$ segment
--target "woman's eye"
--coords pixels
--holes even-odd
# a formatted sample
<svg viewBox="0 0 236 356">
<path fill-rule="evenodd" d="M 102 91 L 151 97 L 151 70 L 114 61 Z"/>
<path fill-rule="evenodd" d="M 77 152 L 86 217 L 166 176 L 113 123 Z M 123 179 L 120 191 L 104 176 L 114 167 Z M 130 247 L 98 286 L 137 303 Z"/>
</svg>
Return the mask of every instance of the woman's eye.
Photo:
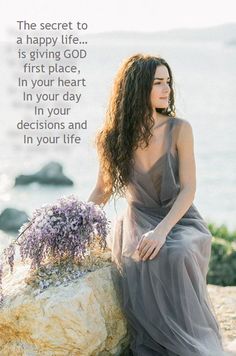
<svg viewBox="0 0 236 356">
<path fill-rule="evenodd" d="M 154 83 L 154 85 L 159 84 L 161 84 L 161 82 L 158 82 Z M 166 83 L 170 85 L 170 82 L 168 82 Z"/>
</svg>

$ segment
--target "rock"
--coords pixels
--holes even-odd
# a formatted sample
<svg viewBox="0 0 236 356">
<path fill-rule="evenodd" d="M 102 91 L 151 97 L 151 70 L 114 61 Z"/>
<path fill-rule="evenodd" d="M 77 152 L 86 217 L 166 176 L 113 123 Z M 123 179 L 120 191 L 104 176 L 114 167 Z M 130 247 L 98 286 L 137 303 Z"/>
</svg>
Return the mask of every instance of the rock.
<svg viewBox="0 0 236 356">
<path fill-rule="evenodd" d="M 17 232 L 22 225 L 28 221 L 28 215 L 23 211 L 18 210 L 13 208 L 7 208 L 1 213 L 0 218 L 0 229 L 5 230 L 3 231 Z"/>
<path fill-rule="evenodd" d="M 64 175 L 62 165 L 56 162 L 51 162 L 46 165 L 39 171 L 34 174 L 30 175 L 21 175 L 16 177 L 15 182 L 15 186 L 20 185 L 26 185 L 35 182 L 42 184 L 55 185 L 74 185 L 73 181 Z"/>
<path fill-rule="evenodd" d="M 50 286 L 39 294 L 31 285 L 26 283 L 26 279 L 29 273 L 29 265 L 23 264 L 18 260 L 14 268 L 13 274 L 8 273 L 8 267 L 4 266 L 3 281 L 4 303 L 0 311 L 0 356 L 19 355 L 26 356 L 30 355 L 59 356 L 101 356 L 116 355 L 129 356 L 129 335 L 127 329 L 127 322 L 122 312 L 118 295 L 116 290 L 119 283 L 114 266 L 110 263 L 66 284 L 57 286 Z M 236 327 L 236 287 L 222 287 L 208 284 L 207 289 L 223 334 L 224 346 L 227 355 L 235 355 L 236 339 L 235 335 Z M 101 260 L 110 260 L 107 251 Z"/>
<path fill-rule="evenodd" d="M 1 356 L 13 355 L 32 356 L 41 354 L 45 356 L 70 356 L 121 355 L 127 354 L 129 339 L 126 320 L 123 316 L 114 286 L 114 268 L 111 264 L 88 273 L 74 281 L 70 281 L 67 286 L 64 285 L 49 287 L 37 295 L 31 285 L 26 283 L 26 279 L 29 273 L 29 265 L 25 265 L 19 260 L 14 267 L 13 275 L 5 265 L 4 270 L 3 286 L 4 296 L 4 303 L 0 310 L 0 352 Z"/>
</svg>

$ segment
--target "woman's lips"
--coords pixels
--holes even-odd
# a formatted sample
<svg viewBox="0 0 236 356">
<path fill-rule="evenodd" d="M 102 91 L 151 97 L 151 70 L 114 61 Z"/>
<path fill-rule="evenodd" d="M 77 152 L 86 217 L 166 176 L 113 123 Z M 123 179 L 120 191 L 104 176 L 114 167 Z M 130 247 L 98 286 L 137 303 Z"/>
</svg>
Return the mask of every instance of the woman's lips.
<svg viewBox="0 0 236 356">
<path fill-rule="evenodd" d="M 162 97 L 159 99 L 168 99 L 168 97 Z"/>
</svg>

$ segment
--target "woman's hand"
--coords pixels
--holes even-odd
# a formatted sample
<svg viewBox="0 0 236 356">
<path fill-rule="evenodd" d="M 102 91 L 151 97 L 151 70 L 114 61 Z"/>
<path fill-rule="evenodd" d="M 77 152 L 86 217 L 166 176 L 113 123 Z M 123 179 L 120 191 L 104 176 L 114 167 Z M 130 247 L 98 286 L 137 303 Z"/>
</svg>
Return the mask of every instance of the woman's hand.
<svg viewBox="0 0 236 356">
<path fill-rule="evenodd" d="M 167 234 L 164 233 L 160 231 L 159 232 L 157 227 L 155 230 L 151 230 L 147 233 L 143 234 L 138 244 L 136 249 L 139 251 L 139 255 L 142 260 L 144 261 L 149 258 L 151 260 L 156 257 L 156 256 L 161 248 L 164 244 L 165 243 Z"/>
</svg>

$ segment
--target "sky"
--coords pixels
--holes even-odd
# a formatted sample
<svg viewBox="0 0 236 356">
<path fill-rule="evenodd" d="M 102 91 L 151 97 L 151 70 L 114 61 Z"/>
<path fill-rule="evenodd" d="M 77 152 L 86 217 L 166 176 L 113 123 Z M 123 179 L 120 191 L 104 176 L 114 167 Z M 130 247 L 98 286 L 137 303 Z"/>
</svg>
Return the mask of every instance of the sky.
<svg viewBox="0 0 236 356">
<path fill-rule="evenodd" d="M 97 0 L 69 0 L 65 1 L 55 0 L 42 0 L 38 1 L 26 0 L 9 0 L 2 10 L 0 16 L 0 41 L 9 39 L 10 28 L 16 28 L 16 20 L 42 22 L 50 21 L 65 22 L 70 21 L 88 22 L 88 32 L 97 33 L 97 32 L 118 31 L 132 31 L 149 32 L 167 30 L 177 28 L 194 28 L 209 27 L 225 23 L 236 22 L 235 0 L 177 0 Z"/>
</svg>

